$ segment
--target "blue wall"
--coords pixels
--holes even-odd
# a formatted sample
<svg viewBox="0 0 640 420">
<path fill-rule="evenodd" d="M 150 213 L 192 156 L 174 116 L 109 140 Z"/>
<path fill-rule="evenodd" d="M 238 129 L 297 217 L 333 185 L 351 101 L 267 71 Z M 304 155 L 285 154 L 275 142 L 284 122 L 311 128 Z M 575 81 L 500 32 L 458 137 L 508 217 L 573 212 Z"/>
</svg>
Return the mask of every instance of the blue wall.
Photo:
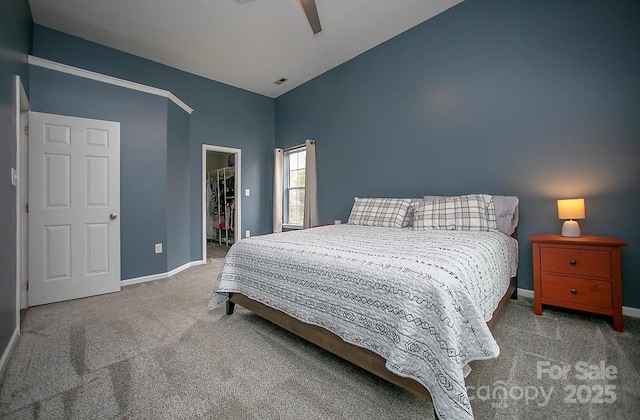
<svg viewBox="0 0 640 420">
<path fill-rule="evenodd" d="M 630 245 L 623 249 L 623 305 L 640 308 L 640 229 L 635 222 L 640 203 L 640 1 L 501 0 L 468 0 L 276 99 L 276 146 L 289 148 L 307 138 L 317 139 L 319 222 L 347 219 L 354 196 L 418 197 L 425 194 L 450 195 L 477 192 L 519 196 L 521 201 L 519 287 L 532 289 L 531 232 L 560 232 L 562 221 L 558 220 L 555 199 L 585 197 L 587 218 L 580 223 L 584 234 L 621 236 Z"/>
<path fill-rule="evenodd" d="M 154 243 L 167 244 L 167 216 L 170 209 L 167 182 L 168 158 L 167 153 L 168 99 L 106 84 L 38 67 L 30 66 L 31 99 L 31 106 L 34 111 L 120 122 L 120 144 L 121 256 L 121 274 L 123 279 L 167 272 L 167 254 L 154 254 Z M 186 162 L 179 161 L 184 166 Z"/>
<path fill-rule="evenodd" d="M 252 188 L 251 197 L 242 197 L 243 227 L 257 234 L 271 231 L 272 148 L 298 144 L 308 137 L 318 139 L 319 209 L 321 223 L 347 217 L 354 196 L 419 196 L 425 194 L 458 194 L 480 191 L 521 197 L 520 252 L 520 287 L 531 288 L 530 232 L 559 232 L 562 222 L 556 219 L 555 199 L 585 196 L 588 217 L 580 223 L 585 234 L 619 235 L 630 244 L 623 251 L 624 305 L 640 308 L 640 286 L 634 280 L 640 271 L 639 247 L 640 231 L 632 222 L 640 206 L 639 134 L 640 130 L 640 61 L 638 57 L 640 6 L 636 1 L 467 0 L 457 6 L 274 100 L 167 67 L 36 25 L 34 29 L 33 55 L 169 90 L 195 109 L 188 122 L 189 154 L 189 249 L 191 261 L 201 258 L 200 164 L 202 143 L 243 149 L 243 188 Z M 139 239 L 146 244 L 166 239 L 149 234 Z M 185 208 L 172 208 L 165 205 L 166 212 L 184 213 Z M 165 188 L 178 191 L 178 187 L 165 184 Z"/>
<path fill-rule="evenodd" d="M 167 255 L 167 271 L 172 270 L 190 261 L 190 211 L 189 188 L 190 175 L 189 164 L 189 114 L 170 101 L 168 110 L 167 133 L 167 201 L 166 205 L 167 213 L 166 227 L 167 233 L 166 251 Z"/>
<path fill-rule="evenodd" d="M 0 185 L 0 253 L 0 357 L 4 354 L 16 326 L 16 188 L 8 182 L 11 168 L 16 168 L 16 142 L 15 75 L 20 76 L 26 91 L 29 92 L 27 57 L 31 47 L 32 22 L 29 6 L 26 0 L 1 0 L 0 5 L 0 174 L 2 174 Z"/>
<path fill-rule="evenodd" d="M 251 197 L 242 196 L 242 228 L 251 230 L 253 235 L 271 232 L 272 159 L 274 144 L 274 100 L 270 98 L 226 85 L 109 48 L 41 26 L 34 25 L 33 55 L 39 57 L 163 89 L 170 91 L 194 109 L 189 122 L 189 162 L 190 260 L 200 260 L 202 256 L 201 170 L 202 144 L 222 146 L 242 149 L 242 189 L 251 188 Z M 148 237 L 144 237 L 147 243 L 152 240 Z"/>
</svg>

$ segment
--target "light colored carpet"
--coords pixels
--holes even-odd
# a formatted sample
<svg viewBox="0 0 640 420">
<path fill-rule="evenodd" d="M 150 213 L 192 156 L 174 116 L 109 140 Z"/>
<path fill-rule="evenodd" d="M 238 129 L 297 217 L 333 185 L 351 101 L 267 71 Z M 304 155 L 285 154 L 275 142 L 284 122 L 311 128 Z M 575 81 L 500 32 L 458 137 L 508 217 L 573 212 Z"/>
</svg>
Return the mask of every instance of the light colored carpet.
<svg viewBox="0 0 640 420">
<path fill-rule="evenodd" d="M 207 259 L 218 258 L 225 258 L 226 254 L 229 250 L 229 246 L 224 244 L 220 244 L 215 241 L 207 241 Z"/>
<path fill-rule="evenodd" d="M 0 388 L 0 417 L 11 419 L 108 419 L 125 418 L 158 419 L 433 419 L 432 405 L 302 340 L 237 306 L 233 316 L 225 316 L 223 306 L 207 313 L 206 308 L 222 259 L 210 259 L 207 265 L 193 267 L 169 279 L 125 287 L 119 293 L 30 308 Z M 476 419 L 572 418 L 619 419 L 639 418 L 640 320 L 625 318 L 625 333 L 614 333 L 606 319 L 545 308 L 543 317 L 534 316 L 531 300 L 512 301 L 494 332 L 502 351 L 499 359 L 477 363 L 467 381 Z M 581 360 L 596 365 L 601 361 L 618 369 L 616 379 L 577 380 L 574 365 Z M 567 364 L 573 366 L 566 379 L 553 380 L 546 374 L 537 379 L 537 362 L 548 362 L 550 368 Z M 592 401 L 601 384 L 615 385 L 615 401 L 608 403 L 586 402 L 587 390 Z M 542 395 L 526 400 L 522 395 L 533 396 L 532 387 L 553 389 L 551 397 L 545 405 Z M 575 403 L 563 401 L 573 386 L 581 393 Z"/>
</svg>

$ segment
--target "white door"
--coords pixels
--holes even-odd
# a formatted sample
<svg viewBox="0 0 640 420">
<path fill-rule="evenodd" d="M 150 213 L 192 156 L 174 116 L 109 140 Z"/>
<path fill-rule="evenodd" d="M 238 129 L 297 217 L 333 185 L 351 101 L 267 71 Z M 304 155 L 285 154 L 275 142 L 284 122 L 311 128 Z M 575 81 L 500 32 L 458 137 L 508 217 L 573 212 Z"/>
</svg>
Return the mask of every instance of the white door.
<svg viewBox="0 0 640 420">
<path fill-rule="evenodd" d="M 111 292 L 120 291 L 120 158 L 120 123 L 31 112 L 29 116 L 29 280 L 28 303 L 32 306 Z"/>
</svg>

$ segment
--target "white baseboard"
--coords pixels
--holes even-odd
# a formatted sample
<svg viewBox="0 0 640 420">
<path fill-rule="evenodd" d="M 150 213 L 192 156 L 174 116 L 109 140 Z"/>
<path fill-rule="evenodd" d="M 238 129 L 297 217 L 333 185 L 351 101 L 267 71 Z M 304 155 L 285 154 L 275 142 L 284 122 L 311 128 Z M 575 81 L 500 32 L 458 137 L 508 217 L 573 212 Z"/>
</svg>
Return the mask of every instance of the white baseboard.
<svg viewBox="0 0 640 420">
<path fill-rule="evenodd" d="M 518 296 L 520 296 L 533 299 L 534 297 L 533 291 L 531 290 L 519 288 L 518 287 L 517 292 Z"/>
<path fill-rule="evenodd" d="M 622 311 L 623 311 L 623 315 L 630 316 L 628 317 L 640 318 L 640 309 L 636 308 L 623 306 Z"/>
<path fill-rule="evenodd" d="M 152 281 L 164 279 L 175 275 L 191 267 L 199 265 L 205 264 L 205 262 L 201 260 L 197 260 L 185 264 L 165 273 L 161 273 L 129 279 L 121 281 L 121 286 L 125 286 L 147 282 Z"/>
<path fill-rule="evenodd" d="M 16 342 L 19 335 L 19 329 L 15 328 L 11 338 L 0 360 L 0 378 L 2 378 L 4 374 L 5 369 Z"/>
<path fill-rule="evenodd" d="M 622 311 L 623 315 L 636 318 L 640 318 L 640 308 L 629 307 L 623 306 Z M 534 299 L 534 294 L 532 290 L 518 288 L 517 290 L 518 296 Z"/>
</svg>

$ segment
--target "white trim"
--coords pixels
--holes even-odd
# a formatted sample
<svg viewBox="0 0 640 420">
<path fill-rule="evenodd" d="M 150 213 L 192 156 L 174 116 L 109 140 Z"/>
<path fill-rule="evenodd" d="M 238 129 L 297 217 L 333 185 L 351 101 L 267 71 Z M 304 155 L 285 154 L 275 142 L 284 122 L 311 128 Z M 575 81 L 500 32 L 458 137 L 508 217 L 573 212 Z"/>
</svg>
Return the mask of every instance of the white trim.
<svg viewBox="0 0 640 420">
<path fill-rule="evenodd" d="M 640 308 L 629 307 L 623 306 L 622 309 L 623 315 L 635 318 L 640 318 Z M 531 290 L 518 288 L 518 296 L 534 299 L 534 292 Z"/>
<path fill-rule="evenodd" d="M 202 144 L 202 167 L 201 190 L 202 205 L 201 209 L 202 219 L 202 262 L 207 261 L 206 230 L 207 203 L 206 202 L 206 172 L 207 168 L 206 161 L 206 157 L 207 151 L 229 153 L 235 154 L 235 196 L 238 198 L 235 200 L 236 210 L 236 224 L 235 228 L 236 236 L 236 240 L 242 240 L 242 228 L 241 205 L 242 201 L 241 186 L 241 149 Z"/>
<path fill-rule="evenodd" d="M 635 318 L 640 318 L 640 309 L 632 307 L 628 307 L 624 306 L 622 308 L 623 315 Z"/>
<path fill-rule="evenodd" d="M 13 350 L 19 334 L 19 328 L 15 328 L 13 333 L 9 342 L 0 360 L 0 378 L 3 378 L 5 369 L 10 357 Z"/>
<path fill-rule="evenodd" d="M 204 263 L 201 261 L 192 261 L 176 268 L 168 272 L 134 278 L 121 281 L 121 286 L 125 286 L 147 282 L 152 281 L 164 279 L 171 277 L 189 268 L 195 266 L 201 265 Z"/>
<path fill-rule="evenodd" d="M 22 281 L 26 282 L 26 273 L 22 273 L 22 247 L 23 241 L 26 237 L 26 232 L 23 232 L 22 226 L 25 213 L 22 208 L 22 190 L 24 187 L 22 173 L 26 168 L 23 169 L 21 163 L 23 150 L 22 150 L 22 115 L 30 109 L 28 98 L 21 80 L 20 76 L 15 76 L 15 104 L 16 112 L 15 116 L 16 132 L 16 158 L 15 169 L 17 173 L 16 194 L 16 327 L 17 335 L 20 331 L 20 316 L 21 302 L 23 298 L 21 294 Z"/>
<path fill-rule="evenodd" d="M 35 66 L 41 67 L 60 72 L 113 85 L 130 89 L 155 95 L 167 98 L 191 115 L 193 109 L 169 91 L 130 81 L 87 70 L 33 56 L 28 56 L 28 63 Z"/>
<path fill-rule="evenodd" d="M 532 290 L 519 288 L 517 290 L 517 294 L 520 298 L 520 296 L 532 299 L 534 298 L 534 293 Z"/>
<path fill-rule="evenodd" d="M 284 224 L 282 225 L 283 229 L 294 230 L 302 230 L 303 228 L 303 226 L 298 224 Z"/>
</svg>

